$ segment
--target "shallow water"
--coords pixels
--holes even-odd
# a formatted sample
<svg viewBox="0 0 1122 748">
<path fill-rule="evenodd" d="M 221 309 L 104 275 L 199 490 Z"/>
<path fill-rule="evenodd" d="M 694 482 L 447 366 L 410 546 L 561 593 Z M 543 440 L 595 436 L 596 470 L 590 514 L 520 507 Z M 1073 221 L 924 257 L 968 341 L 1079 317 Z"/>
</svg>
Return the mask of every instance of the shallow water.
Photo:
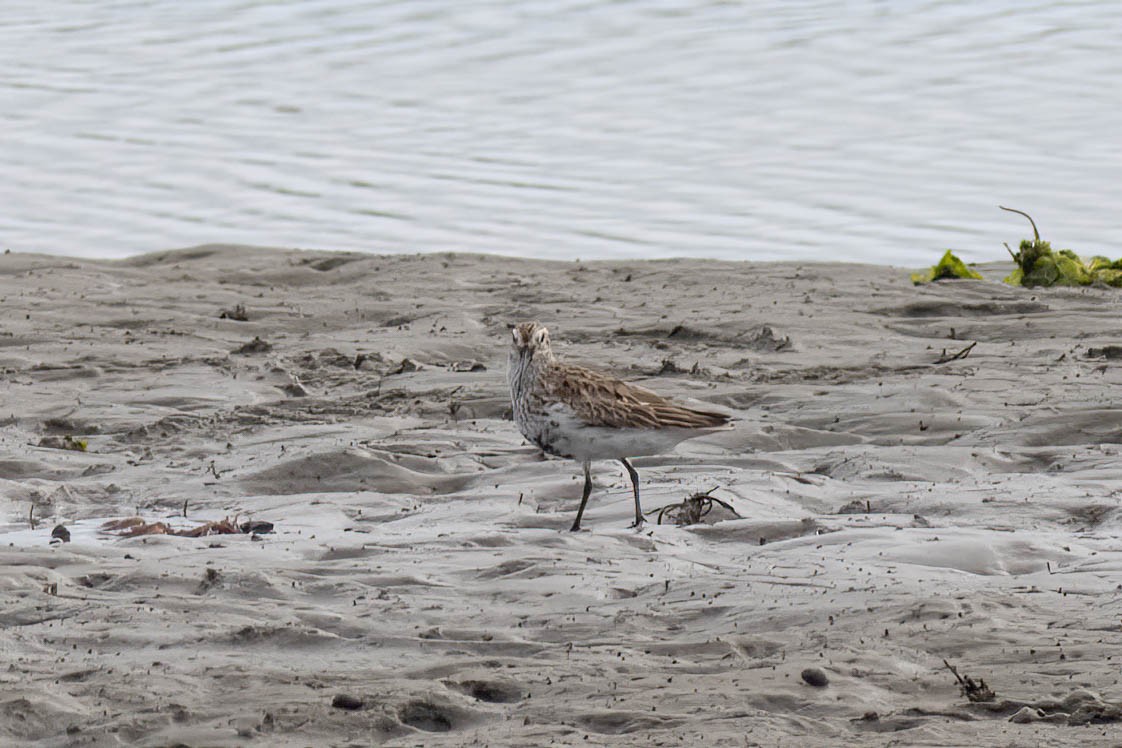
<svg viewBox="0 0 1122 748">
<path fill-rule="evenodd" d="M 1022 218 L 996 210 L 998 202 L 1032 212 L 1046 237 L 1084 253 L 1121 254 L 1122 152 L 1119 147 L 1122 9 L 1111 2 L 686 2 L 361 2 L 357 0 L 49 3 L 7 2 L 0 32 L 0 247 L 106 258 L 213 241 L 371 251 L 466 250 L 561 258 L 696 256 L 753 259 L 841 259 L 921 266 L 951 246 L 969 260 L 1003 259 L 1002 240 L 1014 243 L 1029 231 Z"/>
</svg>

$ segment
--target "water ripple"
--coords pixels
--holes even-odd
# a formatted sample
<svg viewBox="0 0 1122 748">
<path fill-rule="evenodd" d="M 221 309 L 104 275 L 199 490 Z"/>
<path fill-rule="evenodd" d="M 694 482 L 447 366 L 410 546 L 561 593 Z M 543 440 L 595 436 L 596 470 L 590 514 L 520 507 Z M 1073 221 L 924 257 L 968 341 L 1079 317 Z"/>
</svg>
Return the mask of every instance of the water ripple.
<svg viewBox="0 0 1122 748">
<path fill-rule="evenodd" d="M 563 258 L 693 256 L 757 259 L 844 259 L 919 265 L 950 245 L 970 260 L 997 259 L 1026 228 L 995 209 L 997 202 L 1030 210 L 1049 238 L 1087 253 L 1122 254 L 1115 208 L 1122 200 L 1122 156 L 1115 145 L 1122 61 L 1114 52 L 1122 27 L 1122 10 L 1108 2 L 885 3 L 814 0 L 741 4 L 678 0 L 655 2 L 407 2 L 206 0 L 181 4 L 134 0 L 100 3 L 14 1 L 0 29 L 1 126 L 0 245 L 21 250 L 108 257 L 213 241 L 376 251 L 468 250 Z"/>
</svg>

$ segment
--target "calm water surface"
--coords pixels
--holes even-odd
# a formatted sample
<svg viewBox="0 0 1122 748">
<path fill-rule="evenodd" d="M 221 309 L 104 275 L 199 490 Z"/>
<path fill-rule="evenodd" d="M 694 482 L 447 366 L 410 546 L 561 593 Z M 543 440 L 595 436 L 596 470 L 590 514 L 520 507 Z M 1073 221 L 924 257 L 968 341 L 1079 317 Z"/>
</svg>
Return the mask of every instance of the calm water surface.
<svg viewBox="0 0 1122 748">
<path fill-rule="evenodd" d="M 1122 255 L 1122 5 L 1110 1 L 1054 2 L 763 1 L 759 2 L 560 0 L 513 2 L 305 0 L 298 2 L 8 0 L 0 21 L 0 247 L 106 258 L 214 241 L 384 252 L 462 250 L 562 258 L 689 256 L 754 259 L 839 259 L 921 266 L 950 246 L 969 260 L 1003 259 L 1002 240 L 1014 242 L 1029 231 L 1022 219 L 996 210 L 998 202 L 1031 211 L 1047 238 L 1086 254 Z"/>
</svg>

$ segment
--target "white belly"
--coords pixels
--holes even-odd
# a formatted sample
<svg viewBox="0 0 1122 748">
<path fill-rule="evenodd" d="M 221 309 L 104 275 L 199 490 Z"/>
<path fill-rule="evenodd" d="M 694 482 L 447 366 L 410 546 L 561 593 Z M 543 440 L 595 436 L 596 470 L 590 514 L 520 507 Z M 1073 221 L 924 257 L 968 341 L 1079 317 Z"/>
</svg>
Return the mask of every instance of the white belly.
<svg viewBox="0 0 1122 748">
<path fill-rule="evenodd" d="M 524 436 L 548 453 L 584 462 L 593 460 L 629 458 L 657 454 L 668 451 L 681 441 L 707 433 L 706 429 L 643 429 L 588 426 L 574 416 L 566 406 L 555 405 L 544 414 L 527 416 L 519 420 L 518 424 Z"/>
</svg>

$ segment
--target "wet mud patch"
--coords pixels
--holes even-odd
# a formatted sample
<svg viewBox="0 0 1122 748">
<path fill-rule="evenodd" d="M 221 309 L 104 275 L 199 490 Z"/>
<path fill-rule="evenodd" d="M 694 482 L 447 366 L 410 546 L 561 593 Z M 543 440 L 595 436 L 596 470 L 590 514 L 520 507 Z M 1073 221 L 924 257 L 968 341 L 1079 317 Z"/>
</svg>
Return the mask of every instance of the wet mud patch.
<svg viewBox="0 0 1122 748">
<path fill-rule="evenodd" d="M 1097 408 L 1083 409 L 1069 408 L 1060 413 L 1041 411 L 1031 413 L 1022 420 L 986 431 L 984 435 L 1005 447 L 1015 446 L 1048 448 L 1060 446 L 1116 444 L 1122 443 L 1122 408 Z"/>
<path fill-rule="evenodd" d="M 491 567 L 479 570 L 476 576 L 481 579 L 516 578 L 535 578 L 548 573 L 544 571 L 537 571 L 537 561 L 525 559 L 512 559 Z"/>
<path fill-rule="evenodd" d="M 580 716 L 576 721 L 584 728 L 592 732 L 609 735 L 621 735 L 644 731 L 671 729 L 681 724 L 683 720 L 675 718 L 637 712 L 611 711 L 593 713 Z"/>
<path fill-rule="evenodd" d="M 855 731 L 867 733 L 884 733 L 899 732 L 914 729 L 923 725 L 925 721 L 924 717 L 911 716 L 889 715 L 882 717 L 875 711 L 865 712 L 862 717 L 851 719 L 851 726 Z"/>
<path fill-rule="evenodd" d="M 817 535 L 830 531 L 812 518 L 808 517 L 801 520 L 788 520 L 762 521 L 749 519 L 724 521 L 716 525 L 707 525 L 701 524 L 687 527 L 689 531 L 711 540 L 732 540 L 760 545 L 812 535 Z"/>
<path fill-rule="evenodd" d="M 24 373 L 39 383 L 58 382 L 76 379 L 87 379 L 100 377 L 105 373 L 100 367 L 88 365 L 58 365 L 40 364 L 27 369 Z"/>
<path fill-rule="evenodd" d="M 1077 689 L 1062 699 L 1050 698 L 1027 700 L 1005 698 L 981 701 L 970 704 L 971 711 L 979 715 L 1005 719 L 1015 724 L 1042 722 L 1071 727 L 1110 724 L 1122 722 L 1122 703 L 1104 700 L 1100 694 L 1086 689 Z"/>
<path fill-rule="evenodd" d="M 87 715 L 75 710 L 67 710 L 56 704 L 54 699 L 19 697 L 0 701 L 0 735 L 16 739 L 30 739 L 53 734 L 62 729 L 62 725 L 83 722 L 88 719 Z M 67 697 L 66 701 L 73 701 Z"/>
<path fill-rule="evenodd" d="M 827 424 L 822 424 L 823 428 L 812 428 L 794 423 L 782 424 L 769 424 L 759 428 L 760 447 L 774 451 L 799 450 L 821 447 L 861 444 L 867 440 L 859 430 L 849 431 L 838 421 Z M 834 423 L 838 424 L 835 428 Z"/>
<path fill-rule="evenodd" d="M 833 366 L 823 365 L 795 368 L 773 369 L 760 367 L 753 371 L 749 381 L 761 383 L 778 384 L 819 383 L 843 384 L 867 381 L 873 379 L 881 379 L 887 376 L 898 375 L 929 370 L 929 365 L 919 362 L 918 357 L 916 363 L 912 365 L 892 367 L 875 364 L 865 364 L 854 366 Z"/>
<path fill-rule="evenodd" d="M 759 390 L 752 390 L 727 392 L 716 395 L 710 397 L 710 402 L 720 406 L 745 410 L 763 401 L 771 395 L 762 388 Z"/>
<path fill-rule="evenodd" d="M 871 313 L 882 316 L 912 318 L 945 317 L 985 317 L 1047 313 L 1051 307 L 1040 302 L 1024 301 L 993 301 L 977 303 L 963 303 L 955 301 L 932 300 L 914 302 L 898 306 L 883 307 L 870 310 Z"/>
<path fill-rule="evenodd" d="M 475 474 L 452 474 L 440 472 L 441 461 L 434 459 L 410 459 L 398 460 L 357 449 L 345 449 L 293 459 L 243 478 L 238 482 L 245 490 L 289 494 L 316 492 L 332 492 L 378 491 L 384 493 L 417 493 L 418 489 L 429 494 L 446 494 L 462 490 L 477 479 Z"/>
<path fill-rule="evenodd" d="M 1116 504 L 1111 504 L 1092 502 L 1091 503 L 1074 506 L 1067 509 L 1070 516 L 1066 521 L 1070 524 L 1075 525 L 1082 531 L 1093 529 L 1113 518 L 1120 510 L 1120 506 Z"/>
<path fill-rule="evenodd" d="M 361 257 L 356 255 L 339 255 L 316 260 L 310 257 L 307 263 L 314 270 L 322 272 L 327 272 L 338 268 L 361 259 Z"/>
<path fill-rule="evenodd" d="M 994 344 L 1004 347 L 1012 342 L 1023 341 L 1036 342 L 1047 333 L 1031 319 L 1020 317 L 1003 318 L 990 321 L 951 319 L 907 319 L 885 323 L 885 329 L 903 336 L 930 341 L 943 341 L 921 351 L 917 349 L 915 359 L 927 365 L 957 361 L 971 362 L 966 355 L 958 359 L 948 358 L 973 343 Z M 973 350 L 967 352 L 976 357 L 982 353 L 994 353 L 994 348 Z"/>
<path fill-rule="evenodd" d="M 145 254 L 120 260 L 121 265 L 139 268 L 149 267 L 159 265 L 205 259 L 214 256 L 224 249 L 231 249 L 232 245 L 211 244 L 213 245 L 202 245 L 192 248 Z"/>
<path fill-rule="evenodd" d="M 442 733 L 451 731 L 471 722 L 470 714 L 465 711 L 450 704 L 433 699 L 414 699 L 398 708 L 398 719 L 403 724 L 425 732 Z"/>
<path fill-rule="evenodd" d="M 1122 359 L 1122 346 L 1116 345 L 1108 345 L 1098 348 L 1088 348 L 1085 354 L 1085 358 L 1092 359 L 1118 360 Z"/>
<path fill-rule="evenodd" d="M 89 471 L 93 465 L 88 458 L 83 457 L 81 452 L 75 453 L 68 451 L 62 453 L 69 457 L 73 454 L 78 458 L 72 461 L 62 457 L 56 465 L 46 461 L 13 458 L 0 460 L 0 476 L 9 481 L 33 479 L 49 481 L 62 481 L 79 479 Z M 114 469 L 110 465 L 107 470 L 97 472 L 108 472 Z"/>
<path fill-rule="evenodd" d="M 745 661 L 751 662 L 753 666 L 762 667 L 771 664 L 771 658 L 779 656 L 783 653 L 785 645 L 780 642 L 756 638 L 741 637 L 732 639 L 729 643 L 731 648 Z"/>
<path fill-rule="evenodd" d="M 120 444 L 128 445 L 140 443 L 147 445 L 158 444 L 161 439 L 165 440 L 174 435 L 185 433 L 196 433 L 215 425 L 217 419 L 196 415 L 178 413 L 165 416 L 151 423 L 136 426 L 125 432 L 115 436 L 115 441 Z"/>
<path fill-rule="evenodd" d="M 281 627 L 257 625 L 245 625 L 216 640 L 239 646 L 260 645 L 287 648 L 298 648 L 317 647 L 337 643 L 339 638 L 315 628 L 307 627 Z"/>
<path fill-rule="evenodd" d="M 522 700 L 522 689 L 515 683 L 493 680 L 466 680 L 457 682 L 445 682 L 448 686 L 474 699 L 488 703 L 515 703 Z"/>
<path fill-rule="evenodd" d="M 791 350 L 792 344 L 789 336 L 778 335 L 770 325 L 760 325 L 735 333 L 730 333 L 722 328 L 700 329 L 681 324 L 669 326 L 660 326 L 648 328 L 619 328 L 611 334 L 618 338 L 635 338 L 653 341 L 672 341 L 682 343 L 693 343 L 724 347 L 733 345 L 739 350 L 748 350 L 758 352 L 774 352 Z M 589 336 L 589 342 L 599 342 L 601 335 Z"/>
<path fill-rule="evenodd" d="M 68 417 L 54 417 L 43 420 L 42 429 L 45 434 L 58 436 L 71 435 L 84 435 L 97 434 L 101 432 L 101 426 L 97 423 L 90 420 Z"/>
</svg>

